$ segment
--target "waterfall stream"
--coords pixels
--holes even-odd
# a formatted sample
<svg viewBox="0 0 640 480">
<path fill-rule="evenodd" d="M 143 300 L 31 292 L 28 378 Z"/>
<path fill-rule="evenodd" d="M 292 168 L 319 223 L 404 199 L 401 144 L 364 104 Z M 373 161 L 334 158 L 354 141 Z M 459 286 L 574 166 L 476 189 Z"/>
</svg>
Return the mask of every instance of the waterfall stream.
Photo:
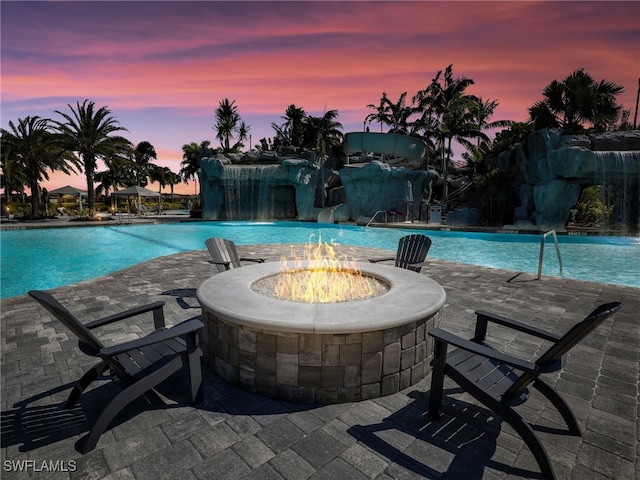
<svg viewBox="0 0 640 480">
<path fill-rule="evenodd" d="M 274 193 L 276 165 L 245 166 L 227 165 L 223 167 L 224 195 L 224 205 L 225 217 L 229 220 L 265 220 L 274 218 Z"/>
<path fill-rule="evenodd" d="M 599 152 L 593 152 L 597 157 L 595 183 L 601 185 L 602 204 L 612 210 L 609 222 L 625 231 L 630 228 L 636 230 L 640 227 L 640 164 L 637 151 L 603 151 Z"/>
</svg>

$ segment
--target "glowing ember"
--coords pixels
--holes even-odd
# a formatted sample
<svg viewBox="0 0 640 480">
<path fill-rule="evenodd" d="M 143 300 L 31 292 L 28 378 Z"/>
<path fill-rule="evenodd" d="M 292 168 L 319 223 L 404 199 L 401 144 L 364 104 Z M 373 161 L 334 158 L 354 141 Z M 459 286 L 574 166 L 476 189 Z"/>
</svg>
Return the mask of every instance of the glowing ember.
<svg viewBox="0 0 640 480">
<path fill-rule="evenodd" d="M 250 287 L 255 291 L 264 295 L 280 299 L 308 303 L 332 303 L 359 300 L 374 297 L 385 293 L 390 288 L 387 284 L 371 276 L 363 275 L 356 262 L 338 254 L 331 245 L 319 241 L 317 245 L 306 244 L 304 255 L 292 260 L 282 259 L 280 273 L 257 281 Z"/>
</svg>

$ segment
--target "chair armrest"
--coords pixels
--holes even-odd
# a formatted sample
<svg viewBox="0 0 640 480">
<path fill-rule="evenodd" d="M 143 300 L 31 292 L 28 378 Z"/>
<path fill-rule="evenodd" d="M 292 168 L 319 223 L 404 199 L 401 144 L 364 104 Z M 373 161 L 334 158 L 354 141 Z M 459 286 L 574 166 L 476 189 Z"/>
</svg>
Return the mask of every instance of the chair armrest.
<svg viewBox="0 0 640 480">
<path fill-rule="evenodd" d="M 262 258 L 244 258 L 242 257 L 238 260 L 245 261 L 260 263 L 264 263 L 266 259 Z"/>
<path fill-rule="evenodd" d="M 499 361 L 524 371 L 532 373 L 537 371 L 539 367 L 534 363 L 520 359 L 516 357 L 495 350 L 487 346 L 463 339 L 458 336 L 439 328 L 431 328 L 428 333 L 438 341 L 451 345 L 466 351 Z"/>
<path fill-rule="evenodd" d="M 209 260 L 209 263 L 217 265 L 224 265 L 228 271 L 230 264 L 231 266 L 231 261 L 223 261 Z"/>
<path fill-rule="evenodd" d="M 422 261 L 424 262 L 414 263 L 408 264 L 408 267 L 421 267 L 425 266 L 430 262 L 426 261 Z"/>
<path fill-rule="evenodd" d="M 395 257 L 390 257 L 386 258 L 382 258 L 372 259 L 367 260 L 371 263 L 376 263 L 386 261 L 394 261 L 396 260 Z"/>
<path fill-rule="evenodd" d="M 539 338 L 553 342 L 556 342 L 562 337 L 552 333 L 500 315 L 480 310 L 475 312 L 477 316 L 476 323 L 476 334 L 474 337 L 475 340 L 483 340 L 486 333 L 487 322 L 489 321 Z M 483 333 L 483 335 L 479 335 L 479 333 Z"/>
<path fill-rule="evenodd" d="M 101 357 L 111 357 L 127 351 L 155 344 L 160 343 L 173 338 L 180 337 L 196 332 L 203 328 L 203 323 L 199 320 L 195 319 L 191 319 L 170 328 L 161 330 L 157 330 L 146 336 L 138 339 L 101 349 L 99 353 Z"/>
<path fill-rule="evenodd" d="M 91 329 L 95 328 L 138 315 L 151 311 L 158 310 L 161 312 L 165 302 L 163 301 L 158 301 L 143 306 L 135 307 L 119 313 L 100 319 L 88 323 L 84 325 L 86 328 Z M 154 319 L 155 317 L 155 311 L 154 313 Z"/>
</svg>

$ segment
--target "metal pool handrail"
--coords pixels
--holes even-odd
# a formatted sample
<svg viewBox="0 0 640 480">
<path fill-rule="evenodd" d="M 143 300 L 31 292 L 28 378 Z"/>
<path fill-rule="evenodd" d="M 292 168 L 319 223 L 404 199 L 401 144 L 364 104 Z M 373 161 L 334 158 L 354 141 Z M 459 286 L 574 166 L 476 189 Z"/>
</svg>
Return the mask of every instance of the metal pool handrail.
<svg viewBox="0 0 640 480">
<path fill-rule="evenodd" d="M 544 254 L 545 240 L 548 235 L 552 235 L 554 242 L 558 258 L 559 264 L 560 273 L 562 273 L 563 267 L 559 246 L 556 233 L 554 229 L 543 234 L 541 240 L 540 249 L 538 270 L 538 274 L 537 279 L 540 280 L 542 273 L 542 265 Z"/>
<path fill-rule="evenodd" d="M 385 215 L 385 223 L 387 223 L 387 218 L 386 213 L 388 213 L 384 210 L 379 210 L 372 216 L 367 224 L 366 224 L 365 228 L 369 226 L 377 216 L 380 213 L 384 213 Z"/>
</svg>

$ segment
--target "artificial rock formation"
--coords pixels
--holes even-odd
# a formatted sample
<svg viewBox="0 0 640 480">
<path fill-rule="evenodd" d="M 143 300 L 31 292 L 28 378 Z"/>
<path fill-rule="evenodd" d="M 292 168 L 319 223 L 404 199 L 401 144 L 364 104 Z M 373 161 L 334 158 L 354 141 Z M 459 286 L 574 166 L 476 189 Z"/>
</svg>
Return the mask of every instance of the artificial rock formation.
<svg viewBox="0 0 640 480">
<path fill-rule="evenodd" d="M 525 150 L 521 144 L 516 150 L 516 185 L 519 189 L 521 205 L 518 210 L 524 214 L 520 220 L 523 224 L 532 225 L 529 220 L 535 222 L 535 228 L 544 231 L 553 229 L 563 232 L 571 210 L 575 205 L 583 188 L 594 185 L 605 185 L 612 193 L 615 220 L 619 223 L 627 225 L 634 229 L 638 227 L 638 206 L 640 202 L 640 131 L 612 132 L 593 135 L 563 135 L 560 129 L 545 129 L 530 133 Z M 498 168 L 507 168 L 504 158 L 497 158 Z"/>
<path fill-rule="evenodd" d="M 406 215 L 408 206 L 411 210 L 409 214 L 411 219 L 417 219 L 420 213 L 420 208 L 423 198 L 427 198 L 430 193 L 430 185 L 437 173 L 420 170 L 410 170 L 404 167 L 392 167 L 385 163 L 373 161 L 369 163 L 346 166 L 339 171 L 339 175 L 344 188 L 347 201 L 343 210 L 348 209 L 348 216 L 353 220 L 357 220 L 362 217 L 369 219 L 378 211 L 396 211 Z M 411 192 L 408 191 L 409 187 L 408 181 L 411 185 Z M 335 213 L 339 214 L 340 209 Z"/>
<path fill-rule="evenodd" d="M 314 222 L 319 218 L 329 218 L 333 221 L 355 221 L 363 217 L 369 218 L 379 210 L 399 212 L 406 216 L 407 206 L 411 207 L 410 218 L 418 219 L 422 202 L 430 193 L 430 184 L 436 173 L 391 166 L 377 161 L 343 167 L 337 174 L 306 158 L 292 157 L 281 159 L 279 164 L 254 162 L 247 164 L 234 163 L 228 156 L 220 154 L 212 157 L 204 158 L 201 163 L 200 178 L 203 203 L 203 218 L 214 220 L 283 219 L 295 219 Z M 320 215 L 327 208 L 331 209 L 326 215 Z M 410 203 L 406 202 L 410 197 L 414 200 Z"/>
<path fill-rule="evenodd" d="M 219 154 L 214 157 L 204 158 L 201 163 L 200 176 L 203 205 L 202 217 L 211 220 L 227 219 L 236 220 L 259 219 L 285 219 L 316 220 L 319 210 L 314 205 L 320 168 L 312 162 L 298 158 L 286 158 L 279 164 L 236 165 L 227 156 Z"/>
</svg>

